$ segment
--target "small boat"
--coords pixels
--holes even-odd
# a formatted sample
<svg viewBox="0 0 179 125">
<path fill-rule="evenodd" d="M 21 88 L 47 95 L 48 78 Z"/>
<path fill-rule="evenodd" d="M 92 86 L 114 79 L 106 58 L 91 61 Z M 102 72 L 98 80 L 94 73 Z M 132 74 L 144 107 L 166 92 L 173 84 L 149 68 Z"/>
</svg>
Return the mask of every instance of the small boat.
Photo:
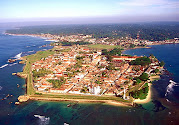
<svg viewBox="0 0 179 125">
<path fill-rule="evenodd" d="M 68 104 L 67 107 L 70 107 L 71 105 L 72 104 Z"/>
<path fill-rule="evenodd" d="M 21 103 L 19 102 L 15 102 L 16 105 L 19 105 Z"/>
</svg>

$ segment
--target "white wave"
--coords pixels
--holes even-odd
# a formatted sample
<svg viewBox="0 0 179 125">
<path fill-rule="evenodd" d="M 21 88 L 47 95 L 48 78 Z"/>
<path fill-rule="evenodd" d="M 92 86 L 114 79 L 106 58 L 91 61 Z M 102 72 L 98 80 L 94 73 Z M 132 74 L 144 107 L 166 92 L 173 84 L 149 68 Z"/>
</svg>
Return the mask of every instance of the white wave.
<svg viewBox="0 0 179 125">
<path fill-rule="evenodd" d="M 30 51 L 27 52 L 29 53 L 34 52 L 34 50 Z"/>
<path fill-rule="evenodd" d="M 22 52 L 18 54 L 13 58 L 20 59 L 21 58 Z"/>
<path fill-rule="evenodd" d="M 31 46 L 26 46 L 27 48 Z"/>
<path fill-rule="evenodd" d="M 171 103 L 167 98 L 166 101 Z"/>
<path fill-rule="evenodd" d="M 12 66 L 17 64 L 19 63 L 12 63 L 14 64 L 9 64 L 9 66 Z"/>
<path fill-rule="evenodd" d="M 9 65 L 7 64 L 4 65 L 0 67 L 1 69 Z"/>
<path fill-rule="evenodd" d="M 0 86 L 0 90 L 2 90 L 2 86 Z"/>
<path fill-rule="evenodd" d="M 48 49 L 43 49 L 44 51 Z"/>
<path fill-rule="evenodd" d="M 40 119 L 40 123 L 41 125 L 45 125 L 49 124 L 50 118 L 51 117 L 47 117 L 38 115 L 34 115 L 34 117 L 36 117 Z"/>
<path fill-rule="evenodd" d="M 173 91 L 174 91 L 173 87 L 175 86 L 179 86 L 178 83 L 175 82 L 171 80 L 169 81 L 170 83 L 167 87 L 165 95 L 166 96 L 172 92 Z"/>
</svg>

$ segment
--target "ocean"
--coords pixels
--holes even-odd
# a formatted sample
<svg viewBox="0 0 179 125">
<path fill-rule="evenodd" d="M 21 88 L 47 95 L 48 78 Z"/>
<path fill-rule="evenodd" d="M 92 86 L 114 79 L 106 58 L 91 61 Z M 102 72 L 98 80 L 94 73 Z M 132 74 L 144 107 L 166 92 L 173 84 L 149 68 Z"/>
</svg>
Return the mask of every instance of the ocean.
<svg viewBox="0 0 179 125">
<path fill-rule="evenodd" d="M 18 105 L 13 104 L 17 101 L 18 96 L 24 94 L 26 90 L 24 86 L 25 84 L 25 80 L 21 78 L 16 76 L 12 76 L 12 72 L 19 72 L 23 70 L 23 64 L 18 64 L 18 61 L 11 64 L 6 61 L 10 58 L 19 58 L 19 57 L 35 53 L 37 51 L 41 50 L 50 49 L 52 46 L 42 47 L 42 45 L 51 43 L 44 39 L 35 37 L 23 36 L 14 36 L 2 34 L 6 29 L 0 29 L 0 125 L 64 125 L 64 123 L 72 125 L 172 125 L 179 123 L 179 110 L 178 106 L 179 94 L 179 90 L 178 86 L 179 80 L 179 44 L 163 45 L 152 46 L 152 49 L 141 49 L 129 50 L 125 51 L 126 54 L 137 55 L 146 55 L 153 54 L 160 60 L 164 60 L 165 64 L 166 62 L 165 68 L 170 72 L 164 72 L 164 75 L 162 75 L 160 80 L 153 82 L 152 89 L 152 101 L 146 104 L 140 105 L 137 107 L 122 107 L 114 106 L 98 103 L 85 103 L 63 102 L 32 101 L 31 101 Z M 66 107 L 70 103 L 74 105 L 70 107 Z M 169 82 L 169 80 L 173 80 L 174 82 Z"/>
</svg>

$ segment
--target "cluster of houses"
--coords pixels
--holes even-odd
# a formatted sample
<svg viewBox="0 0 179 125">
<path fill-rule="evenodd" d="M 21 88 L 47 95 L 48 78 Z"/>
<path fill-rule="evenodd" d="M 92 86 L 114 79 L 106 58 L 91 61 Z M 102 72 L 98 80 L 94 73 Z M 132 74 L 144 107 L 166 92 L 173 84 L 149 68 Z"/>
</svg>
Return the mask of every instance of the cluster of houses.
<svg viewBox="0 0 179 125">
<path fill-rule="evenodd" d="M 112 60 L 111 62 L 107 61 L 105 56 L 101 54 L 101 50 L 93 50 L 85 47 L 79 46 L 74 45 L 69 47 L 57 46 L 55 48 L 56 53 L 45 58 L 43 58 L 39 61 L 35 62 L 31 67 L 32 71 L 40 71 L 42 68 L 51 72 L 45 75 L 34 80 L 34 87 L 37 91 L 41 92 L 56 93 L 69 93 L 73 94 L 96 95 L 108 95 L 112 96 L 117 95 L 122 95 L 131 87 L 132 87 L 135 81 L 130 78 L 139 77 L 144 71 L 150 75 L 153 70 L 159 68 L 158 64 L 159 64 L 158 60 L 155 60 L 151 58 L 152 62 L 149 66 L 131 65 L 130 66 L 129 62 L 136 59 L 140 57 L 134 56 L 113 56 Z M 60 80 L 62 78 L 66 80 L 60 87 L 56 87 L 48 80 Z M 108 69 L 108 67 L 113 65 L 114 69 Z"/>
<path fill-rule="evenodd" d="M 123 37 L 114 39 L 106 38 L 99 38 L 97 39 L 92 37 L 92 35 L 77 34 L 75 35 L 54 35 L 47 33 L 49 34 L 45 34 L 41 33 L 43 34 L 15 34 L 18 35 L 26 35 L 46 38 L 50 40 L 55 40 L 56 42 L 61 41 L 74 42 L 81 41 L 88 42 L 94 44 L 112 45 L 119 45 L 125 48 L 133 47 L 130 45 L 136 46 L 140 46 L 153 45 L 168 44 L 179 43 L 179 39 L 177 38 L 167 40 L 159 41 L 154 41 L 144 40 L 140 39 L 139 34 L 137 34 L 137 39 L 134 39 L 130 37 Z"/>
</svg>

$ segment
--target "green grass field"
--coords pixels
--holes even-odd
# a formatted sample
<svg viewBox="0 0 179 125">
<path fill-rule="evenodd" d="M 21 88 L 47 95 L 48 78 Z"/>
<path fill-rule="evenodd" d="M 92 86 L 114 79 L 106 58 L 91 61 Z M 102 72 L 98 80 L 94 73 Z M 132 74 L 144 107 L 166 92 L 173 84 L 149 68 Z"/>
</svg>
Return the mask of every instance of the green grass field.
<svg viewBox="0 0 179 125">
<path fill-rule="evenodd" d="M 121 46 L 113 45 L 104 45 L 100 44 L 97 44 L 93 45 L 88 45 L 88 47 L 95 49 L 108 49 L 121 48 Z"/>
</svg>

